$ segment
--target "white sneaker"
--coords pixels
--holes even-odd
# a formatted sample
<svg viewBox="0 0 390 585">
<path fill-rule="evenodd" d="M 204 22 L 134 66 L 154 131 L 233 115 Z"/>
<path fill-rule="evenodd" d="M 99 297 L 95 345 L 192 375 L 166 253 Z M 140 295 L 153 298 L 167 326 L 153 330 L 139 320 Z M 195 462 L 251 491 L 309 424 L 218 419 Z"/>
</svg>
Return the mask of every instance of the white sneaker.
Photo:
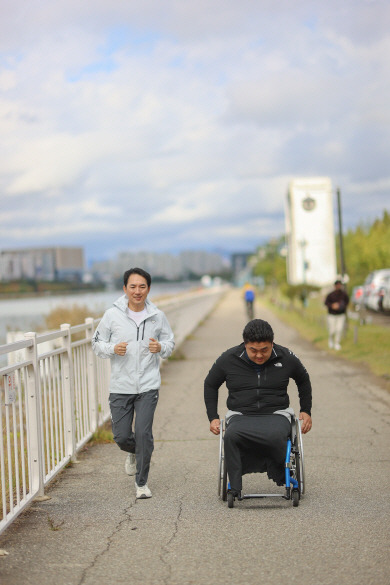
<svg viewBox="0 0 390 585">
<path fill-rule="evenodd" d="M 133 453 L 128 453 L 125 463 L 125 469 L 126 473 L 130 476 L 132 476 L 136 474 L 136 461 L 135 454 Z"/>
<path fill-rule="evenodd" d="M 138 499 L 142 499 L 151 498 L 152 494 L 150 490 L 146 484 L 143 486 L 138 486 L 136 482 L 135 484 L 136 490 L 136 498 Z"/>
<path fill-rule="evenodd" d="M 334 347 L 334 345 L 332 340 L 329 340 L 328 343 L 328 347 L 331 349 L 335 348 Z"/>
<path fill-rule="evenodd" d="M 341 345 L 337 343 L 336 343 L 334 347 L 336 351 L 340 350 L 341 349 Z"/>
</svg>

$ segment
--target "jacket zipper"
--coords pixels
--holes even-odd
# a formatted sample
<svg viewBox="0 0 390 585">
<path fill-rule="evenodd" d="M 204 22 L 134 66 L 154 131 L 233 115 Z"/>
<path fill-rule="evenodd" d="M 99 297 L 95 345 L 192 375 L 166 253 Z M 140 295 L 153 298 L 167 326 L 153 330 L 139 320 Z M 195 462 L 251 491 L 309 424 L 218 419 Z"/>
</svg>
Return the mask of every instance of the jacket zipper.
<svg viewBox="0 0 390 585">
<path fill-rule="evenodd" d="M 145 326 L 146 320 L 144 320 L 143 323 L 142 340 L 144 340 Z M 139 339 L 139 330 L 140 326 L 136 325 L 137 331 L 137 342 Z"/>
<path fill-rule="evenodd" d="M 257 394 L 258 400 L 260 397 L 261 377 L 261 373 L 259 371 L 257 374 L 257 382 L 258 380 L 257 387 Z M 266 366 L 263 371 L 263 375 L 265 381 L 266 379 L 266 368 L 267 370 Z M 257 405 L 258 411 L 260 408 L 260 400 L 257 401 Z M 273 356 L 274 357 L 269 359 L 273 359 L 278 356 Z M 242 355 L 238 357 L 240 357 L 240 359 L 242 359 Z"/>
<path fill-rule="evenodd" d="M 137 371 L 139 371 L 140 364 L 139 363 L 139 352 L 137 349 Z M 145 326 L 146 320 L 143 321 L 142 340 L 144 340 Z M 136 324 L 137 332 L 137 342 L 139 339 L 139 332 L 140 326 L 139 326 L 135 323 Z M 137 376 L 137 390 L 139 394 L 139 379 Z"/>
</svg>

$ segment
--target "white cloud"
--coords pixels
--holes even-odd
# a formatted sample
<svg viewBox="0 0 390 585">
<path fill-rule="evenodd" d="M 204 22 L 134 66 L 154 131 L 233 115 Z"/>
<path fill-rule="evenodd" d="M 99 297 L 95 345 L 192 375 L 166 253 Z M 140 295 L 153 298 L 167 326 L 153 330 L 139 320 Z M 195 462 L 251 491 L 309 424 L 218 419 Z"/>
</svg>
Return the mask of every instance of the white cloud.
<svg viewBox="0 0 390 585">
<path fill-rule="evenodd" d="M 39 2 L 5 0 L 0 25 L 0 117 L 0 195 L 2 199 L 0 247 L 29 244 L 79 242 L 91 250 L 117 249 L 125 233 L 127 245 L 142 248 L 218 247 L 230 250 L 253 248 L 264 239 L 284 232 L 284 201 L 288 180 L 297 175 L 328 175 L 343 192 L 346 227 L 379 215 L 388 204 L 390 130 L 389 126 L 390 68 L 387 56 L 390 49 L 389 4 L 379 1 L 349 0 L 340 4 L 334 0 L 316 5 L 309 1 L 218 0 L 214 2 L 169 0 L 163 3 L 151 0 L 140 3 L 100 0 Z"/>
<path fill-rule="evenodd" d="M 205 217 L 209 216 L 209 208 L 206 204 L 198 203 L 194 203 L 187 205 L 183 202 L 180 201 L 172 205 L 168 206 L 151 218 L 151 223 L 161 224 L 162 223 L 182 224 L 183 223 L 194 222 Z"/>
</svg>

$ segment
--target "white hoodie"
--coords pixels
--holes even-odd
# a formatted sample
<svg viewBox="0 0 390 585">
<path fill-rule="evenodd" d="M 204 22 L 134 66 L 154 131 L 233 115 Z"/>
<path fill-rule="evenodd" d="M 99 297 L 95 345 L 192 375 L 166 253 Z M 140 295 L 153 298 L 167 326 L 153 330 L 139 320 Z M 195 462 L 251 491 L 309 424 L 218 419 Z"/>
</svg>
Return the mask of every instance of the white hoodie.
<svg viewBox="0 0 390 585">
<path fill-rule="evenodd" d="M 127 295 L 123 295 L 113 303 L 113 307 L 106 311 L 93 336 L 92 347 L 97 356 L 111 359 L 110 393 L 135 394 L 159 389 L 161 383 L 160 368 L 160 358 L 167 358 L 171 355 L 174 348 L 174 336 L 165 314 L 146 298 L 145 303 L 146 317 L 138 326 L 127 314 L 128 303 Z M 128 342 L 126 353 L 123 357 L 115 354 L 114 347 L 118 342 Z M 158 340 L 161 345 L 161 353 L 150 353 L 149 348 L 150 337 Z"/>
</svg>

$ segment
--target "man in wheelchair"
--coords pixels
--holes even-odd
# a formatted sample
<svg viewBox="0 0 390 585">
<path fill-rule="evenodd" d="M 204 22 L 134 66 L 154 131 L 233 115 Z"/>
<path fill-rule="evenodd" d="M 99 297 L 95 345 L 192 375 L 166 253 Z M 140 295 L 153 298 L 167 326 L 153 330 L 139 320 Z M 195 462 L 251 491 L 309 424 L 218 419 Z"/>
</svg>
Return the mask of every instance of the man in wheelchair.
<svg viewBox="0 0 390 585">
<path fill-rule="evenodd" d="M 289 406 L 289 397 L 286 391 L 291 377 L 297 385 L 300 403 L 301 433 L 307 433 L 312 428 L 311 410 L 312 392 L 309 374 L 297 356 L 290 349 L 274 343 L 274 333 L 269 323 L 260 319 L 254 319 L 245 326 L 243 333 L 243 343 L 227 350 L 214 363 L 204 382 L 204 398 L 211 432 L 217 436 L 220 432 L 220 418 L 218 412 L 218 394 L 220 386 L 225 382 L 228 390 L 226 424 L 224 439 L 225 460 L 230 483 L 230 490 L 234 497 L 241 498 L 242 482 L 242 475 L 255 472 L 267 472 L 269 478 L 282 486 L 285 481 L 285 466 L 286 446 L 291 428 L 291 418 L 293 411 Z"/>
</svg>

